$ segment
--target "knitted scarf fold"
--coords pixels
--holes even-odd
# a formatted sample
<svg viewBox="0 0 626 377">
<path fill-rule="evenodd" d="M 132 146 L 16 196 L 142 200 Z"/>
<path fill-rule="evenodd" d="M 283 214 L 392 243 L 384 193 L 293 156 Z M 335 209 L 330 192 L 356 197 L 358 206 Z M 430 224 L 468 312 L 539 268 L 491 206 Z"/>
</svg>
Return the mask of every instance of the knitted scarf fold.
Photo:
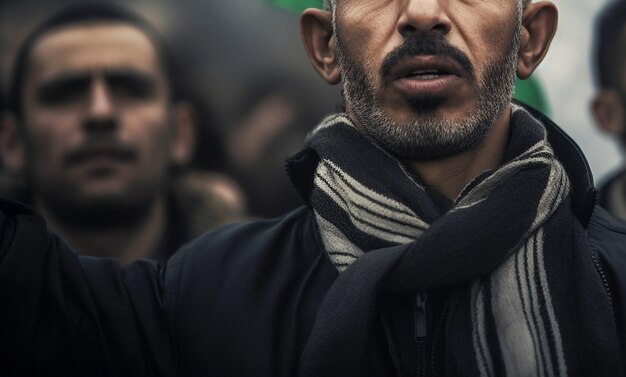
<svg viewBox="0 0 626 377">
<path fill-rule="evenodd" d="M 325 119 L 309 136 L 310 147 L 318 154 L 320 161 L 314 175 L 314 187 L 310 198 L 327 256 L 341 273 L 324 300 L 302 358 L 301 371 L 302 376 L 351 376 L 376 375 L 368 364 L 373 329 L 377 323 L 381 294 L 418 293 L 443 288 L 452 290 L 445 328 L 446 356 L 445 375 L 492 376 L 573 376 L 592 369 L 596 375 L 618 375 L 621 366 L 618 357 L 610 302 L 590 256 L 583 230 L 570 211 L 570 181 L 548 142 L 544 127 L 522 108 L 513 107 L 510 136 L 502 165 L 497 170 L 484 173 L 468 184 L 447 212 L 443 213 L 435 195 L 416 181 L 400 162 L 358 131 L 345 114 L 336 114 Z"/>
</svg>

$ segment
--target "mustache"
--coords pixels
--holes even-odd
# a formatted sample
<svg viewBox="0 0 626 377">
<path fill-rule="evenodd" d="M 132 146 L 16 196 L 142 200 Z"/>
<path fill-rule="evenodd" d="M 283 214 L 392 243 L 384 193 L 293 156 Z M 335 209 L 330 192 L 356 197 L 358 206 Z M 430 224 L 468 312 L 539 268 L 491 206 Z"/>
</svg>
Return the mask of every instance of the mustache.
<svg viewBox="0 0 626 377">
<path fill-rule="evenodd" d="M 445 39 L 444 35 L 438 32 L 424 32 L 416 31 L 407 38 L 403 44 L 395 49 L 386 56 L 380 69 L 381 75 L 387 82 L 391 80 L 391 73 L 394 67 L 404 59 L 416 56 L 424 55 L 445 57 L 456 61 L 468 74 L 471 79 L 475 79 L 474 68 L 467 55 L 457 48 L 452 45 Z"/>
<path fill-rule="evenodd" d="M 69 166 L 81 163 L 93 157 L 104 155 L 128 162 L 132 162 L 138 160 L 138 153 L 136 149 L 131 146 L 116 140 L 98 140 L 88 139 L 86 142 L 70 151 L 66 153 L 63 159 L 63 166 Z"/>
</svg>

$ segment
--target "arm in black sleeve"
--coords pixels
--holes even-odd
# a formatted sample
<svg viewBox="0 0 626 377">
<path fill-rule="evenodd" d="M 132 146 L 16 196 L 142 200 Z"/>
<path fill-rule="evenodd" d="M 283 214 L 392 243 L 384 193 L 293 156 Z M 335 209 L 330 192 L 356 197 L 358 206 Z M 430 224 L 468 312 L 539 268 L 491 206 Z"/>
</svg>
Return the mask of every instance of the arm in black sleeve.
<svg viewBox="0 0 626 377">
<path fill-rule="evenodd" d="M 162 299 L 162 283 L 165 274 L 155 262 L 138 262 L 122 269 L 115 260 L 77 257 L 62 240 L 48 232 L 42 219 L 28 208 L 12 202 L 0 200 L 0 376 L 29 376 L 33 375 L 60 376 L 151 376 L 172 375 L 174 360 L 167 318 Z"/>
</svg>

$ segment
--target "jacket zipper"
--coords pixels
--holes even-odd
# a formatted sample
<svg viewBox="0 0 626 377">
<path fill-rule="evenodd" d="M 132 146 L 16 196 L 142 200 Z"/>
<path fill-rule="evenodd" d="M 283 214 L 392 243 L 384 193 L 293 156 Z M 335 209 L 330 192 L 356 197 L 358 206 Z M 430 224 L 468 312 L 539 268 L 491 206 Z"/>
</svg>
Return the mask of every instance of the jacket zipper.
<svg viewBox="0 0 626 377">
<path fill-rule="evenodd" d="M 396 377 L 402 377 L 400 363 L 397 351 L 394 346 L 391 330 L 389 326 L 389 320 L 386 311 L 384 307 L 380 306 L 379 310 L 381 321 L 383 325 L 388 347 L 396 373 Z"/>
<path fill-rule="evenodd" d="M 599 252 L 597 253 L 593 249 L 590 254 L 591 254 L 592 260 L 600 276 L 609 299 L 609 303 L 614 312 L 615 313 L 614 309 L 613 309 L 614 305 L 612 293 L 607 279 L 604 271 L 599 260 Z M 595 191 L 593 196 L 592 203 L 593 207 L 591 213 L 589 217 L 589 223 L 590 223 L 596 210 L 598 203 L 599 196 L 598 192 L 594 190 Z M 588 224 L 588 233 L 591 226 Z M 614 313 L 614 319 L 616 318 Z"/>
<path fill-rule="evenodd" d="M 598 255 L 592 250 L 591 255 L 592 260 L 595 266 L 597 271 L 600 276 L 604 286 L 605 290 L 606 293 L 609 299 L 609 303 L 613 308 L 613 299 L 610 287 L 604 271 L 600 264 Z"/>
<path fill-rule="evenodd" d="M 441 314 L 437 320 L 431 341 L 431 364 L 430 364 L 433 377 L 440 376 L 441 374 L 439 362 L 439 358 L 441 351 L 442 353 L 440 339 L 442 335 L 443 327 L 446 319 L 450 304 L 451 298 L 447 297 L 444 304 Z"/>
<path fill-rule="evenodd" d="M 415 341 L 417 344 L 417 377 L 425 376 L 426 368 L 426 355 L 427 331 L 427 307 L 426 302 L 428 297 L 425 292 L 419 292 L 416 296 L 414 308 Z"/>
<path fill-rule="evenodd" d="M 416 296 L 415 306 L 414 307 L 415 329 L 415 339 L 416 343 L 422 343 L 426 341 L 427 335 L 426 310 L 426 306 L 427 294 L 423 292 L 419 292 Z"/>
</svg>

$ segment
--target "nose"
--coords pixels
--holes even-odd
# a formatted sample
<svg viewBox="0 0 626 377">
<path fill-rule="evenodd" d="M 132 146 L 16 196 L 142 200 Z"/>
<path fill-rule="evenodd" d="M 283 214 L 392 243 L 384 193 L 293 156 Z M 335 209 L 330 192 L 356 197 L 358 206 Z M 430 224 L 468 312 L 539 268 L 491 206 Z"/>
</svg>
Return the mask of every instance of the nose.
<svg viewBox="0 0 626 377">
<path fill-rule="evenodd" d="M 442 8 L 441 2 L 446 0 L 405 0 L 404 3 L 402 13 L 399 19 L 397 28 L 399 33 L 405 38 L 416 32 L 428 33 L 436 31 L 446 35 L 451 29 L 451 21 L 443 6 Z"/>
<path fill-rule="evenodd" d="M 89 93 L 87 113 L 84 122 L 85 128 L 89 131 L 111 131 L 116 128 L 116 123 L 115 105 L 109 89 L 106 83 L 103 79 L 96 77 L 92 82 Z"/>
</svg>

